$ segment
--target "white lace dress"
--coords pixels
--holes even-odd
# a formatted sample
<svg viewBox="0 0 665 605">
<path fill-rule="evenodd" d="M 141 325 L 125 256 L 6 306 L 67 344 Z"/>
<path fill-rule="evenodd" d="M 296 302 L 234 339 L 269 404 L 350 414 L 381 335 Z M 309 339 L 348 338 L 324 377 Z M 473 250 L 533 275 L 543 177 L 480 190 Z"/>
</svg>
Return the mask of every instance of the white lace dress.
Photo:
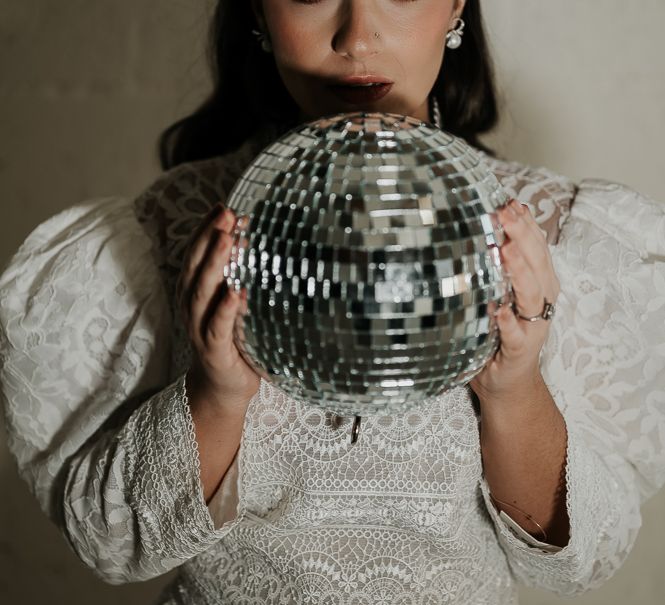
<svg viewBox="0 0 665 605">
<path fill-rule="evenodd" d="M 11 448 L 21 473 L 50 517 L 60 526 L 79 557 L 111 584 L 142 580 L 179 568 L 178 576 L 159 603 L 248 604 L 292 603 L 374 605 L 455 603 L 505 605 L 516 602 L 515 580 L 571 596 L 603 582 L 620 566 L 634 542 L 640 523 L 639 505 L 665 481 L 665 207 L 621 186 L 602 182 L 572 183 L 548 172 L 492 160 L 491 166 L 511 195 L 531 204 L 549 233 L 552 252 L 563 290 L 542 361 L 544 376 L 565 417 L 569 433 L 566 479 L 570 542 L 563 550 L 537 542 L 492 506 L 481 466 L 478 420 L 467 389 L 459 388 L 407 415 L 365 418 L 359 442 L 350 444 L 351 418 L 338 418 L 290 398 L 264 380 L 249 406 L 240 449 L 218 492 L 207 506 L 202 496 L 196 441 L 182 380 L 190 353 L 169 303 L 187 237 L 213 203 L 223 199 L 251 156 L 248 147 L 231 156 L 182 166 L 166 174 L 138 200 L 104 199 L 71 208 L 35 229 L 0 278 L 1 381 Z"/>
</svg>

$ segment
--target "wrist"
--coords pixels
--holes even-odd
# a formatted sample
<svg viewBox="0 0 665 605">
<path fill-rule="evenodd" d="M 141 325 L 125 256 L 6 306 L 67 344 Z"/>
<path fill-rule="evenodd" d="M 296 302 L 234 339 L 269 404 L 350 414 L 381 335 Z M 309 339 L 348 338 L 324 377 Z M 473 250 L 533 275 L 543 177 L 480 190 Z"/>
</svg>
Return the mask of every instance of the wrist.
<svg viewBox="0 0 665 605">
<path fill-rule="evenodd" d="M 516 423 L 522 424 L 532 419 L 537 422 L 549 408 L 555 409 L 556 407 L 548 388 L 539 370 L 534 373 L 522 376 L 508 383 L 509 387 L 505 389 L 489 392 L 481 388 L 476 391 L 480 405 L 481 419 L 486 423 L 495 423 L 509 425 Z"/>
<path fill-rule="evenodd" d="M 186 391 L 191 406 L 200 409 L 204 409 L 216 415 L 226 415 L 236 413 L 245 413 L 249 403 L 257 390 L 236 393 L 226 391 L 211 382 L 201 368 L 194 365 L 186 374 Z"/>
<path fill-rule="evenodd" d="M 516 399 L 521 399 L 541 390 L 546 387 L 539 367 L 535 366 L 519 373 L 503 371 L 491 381 L 475 379 L 471 382 L 471 386 L 479 400 L 481 404 L 508 405 Z"/>
</svg>

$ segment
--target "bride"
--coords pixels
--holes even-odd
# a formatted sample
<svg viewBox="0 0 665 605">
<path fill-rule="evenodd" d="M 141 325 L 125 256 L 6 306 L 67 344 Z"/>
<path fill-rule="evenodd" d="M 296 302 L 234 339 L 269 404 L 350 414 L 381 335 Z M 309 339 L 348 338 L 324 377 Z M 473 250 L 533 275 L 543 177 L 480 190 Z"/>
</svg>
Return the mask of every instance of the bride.
<svg viewBox="0 0 665 605">
<path fill-rule="evenodd" d="M 104 199 L 77 206 L 44 223 L 25 242 L 0 280 L 1 379 L 12 452 L 42 508 L 60 527 L 81 560 L 109 583 L 140 581 L 179 569 L 159 603 L 516 603 L 516 581 L 571 596 L 602 584 L 623 563 L 638 533 L 641 503 L 663 484 L 664 389 L 662 380 L 665 307 L 664 212 L 656 203 L 624 187 L 600 180 L 575 183 L 553 173 L 497 159 L 478 140 L 498 120 L 494 88 L 479 0 L 219 0 L 213 25 L 215 91 L 204 105 L 162 135 L 163 176 L 135 200 Z M 333 423 L 328 415 L 293 399 L 251 372 L 234 347 L 230 331 L 243 298 L 220 289 L 236 216 L 223 205 L 234 183 L 263 146 L 304 120 L 358 109 L 400 113 L 433 123 L 475 145 L 514 200 L 500 212 L 508 239 L 501 256 L 512 277 L 518 307 L 499 311 L 502 351 L 469 386 L 446 393 L 408 415 L 367 418 L 359 443 L 349 444 L 350 418 Z"/>
</svg>

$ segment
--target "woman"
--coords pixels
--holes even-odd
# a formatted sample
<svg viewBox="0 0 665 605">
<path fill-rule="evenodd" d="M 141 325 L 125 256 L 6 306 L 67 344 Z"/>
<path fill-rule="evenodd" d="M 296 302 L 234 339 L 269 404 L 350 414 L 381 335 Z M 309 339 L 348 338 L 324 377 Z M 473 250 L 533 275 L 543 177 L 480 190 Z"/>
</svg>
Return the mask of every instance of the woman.
<svg viewBox="0 0 665 605">
<path fill-rule="evenodd" d="M 665 270 L 654 259 L 663 253 L 664 210 L 620 186 L 596 182 L 572 183 L 554 174 L 486 158 L 506 189 L 522 202 L 530 202 L 548 233 L 549 248 L 530 212 L 517 202 L 502 210 L 501 218 L 510 241 L 501 251 L 517 293 L 517 314 L 500 311 L 501 353 L 468 388 L 455 390 L 407 416 L 368 418 L 358 444 L 349 444 L 350 419 L 336 419 L 293 400 L 251 372 L 232 345 L 229 328 L 243 301 L 229 292 L 217 298 L 235 216 L 217 205 L 263 144 L 304 119 L 360 108 L 408 114 L 434 122 L 474 144 L 497 118 L 478 2 L 446 0 L 317 1 L 270 0 L 242 3 L 220 1 L 215 21 L 218 79 L 215 95 L 194 115 L 173 127 L 162 141 L 165 176 L 136 201 L 104 200 L 72 209 L 40 227 L 20 250 L 0 282 L 7 296 L 0 309 L 4 336 L 2 382 L 7 405 L 12 451 L 44 509 L 59 523 L 77 554 L 103 578 L 114 583 L 147 579 L 179 566 L 179 575 L 161 603 L 439 603 L 515 603 L 515 579 L 571 596 L 605 581 L 626 557 L 638 531 L 640 502 L 662 484 L 663 387 L 657 375 L 665 364 L 662 346 Z"/>
</svg>

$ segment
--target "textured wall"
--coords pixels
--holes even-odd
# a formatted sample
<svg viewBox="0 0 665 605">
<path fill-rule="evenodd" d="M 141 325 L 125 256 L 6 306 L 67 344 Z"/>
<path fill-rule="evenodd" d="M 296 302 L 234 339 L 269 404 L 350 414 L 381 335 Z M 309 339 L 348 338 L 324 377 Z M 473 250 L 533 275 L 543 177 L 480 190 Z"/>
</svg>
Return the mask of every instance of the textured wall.
<svg viewBox="0 0 665 605">
<path fill-rule="evenodd" d="M 206 24 L 208 0 L 0 0 L 0 99 L 2 114 L 0 145 L 0 183 L 4 203 L 10 210 L 3 223 L 3 236 L 0 240 L 0 258 L 5 259 L 34 225 L 57 210 L 89 197 L 135 193 L 149 183 L 157 171 L 153 148 L 160 130 L 195 104 L 204 85 L 201 56 Z"/>
<path fill-rule="evenodd" d="M 0 264 L 4 262 L 33 226 L 56 211 L 85 198 L 113 194 L 134 195 L 158 174 L 154 153 L 155 139 L 161 129 L 196 103 L 207 87 L 201 59 L 209 0 L 0 0 L 0 201 L 3 219 L 0 225 Z M 600 176 L 621 180 L 665 202 L 662 144 L 665 137 L 664 39 L 659 31 L 665 21 L 665 4 L 660 0 L 578 0 L 573 3 L 505 0 L 485 3 L 497 57 L 507 111 L 505 122 L 492 140 L 508 157 L 548 166 L 573 177 Z M 106 587 L 80 566 L 55 529 L 44 519 L 16 476 L 12 461 L 0 442 L 0 603 L 31 605 L 106 603 L 149 603 L 163 581 L 128 587 Z M 665 494 L 660 494 L 645 506 L 645 528 L 631 557 L 616 578 L 598 591 L 573 602 L 577 603 L 650 605 L 660 602 L 665 586 L 661 562 L 665 560 Z M 524 605 L 547 605 L 562 602 L 546 594 L 524 591 Z"/>
</svg>

